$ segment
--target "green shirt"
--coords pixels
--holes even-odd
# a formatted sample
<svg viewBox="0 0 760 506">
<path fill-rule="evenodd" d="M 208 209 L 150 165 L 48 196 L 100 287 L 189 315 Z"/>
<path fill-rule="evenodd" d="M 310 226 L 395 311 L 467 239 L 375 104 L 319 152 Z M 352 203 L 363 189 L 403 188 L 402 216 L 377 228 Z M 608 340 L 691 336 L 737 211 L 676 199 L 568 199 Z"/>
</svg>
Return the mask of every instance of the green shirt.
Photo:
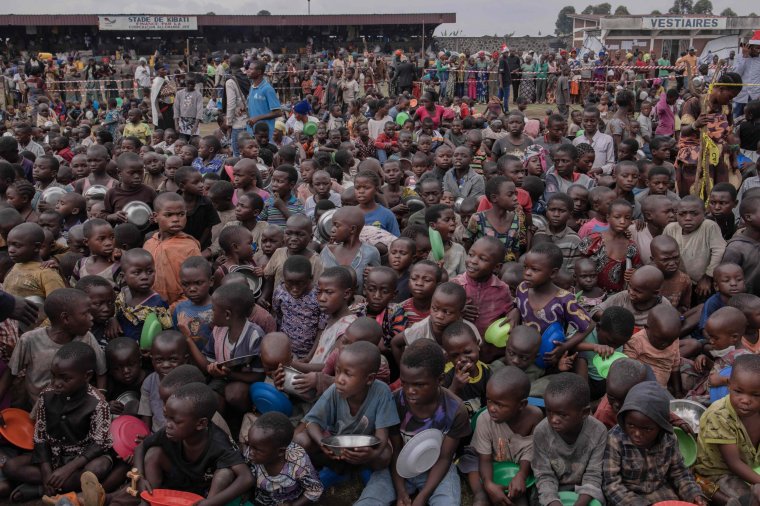
<svg viewBox="0 0 760 506">
<path fill-rule="evenodd" d="M 660 58 L 657 62 L 658 67 L 659 66 L 671 66 L 671 64 L 670 60 L 664 58 Z M 658 70 L 658 77 L 665 77 L 669 76 L 670 70 L 663 69 L 659 69 L 661 70 Z"/>
</svg>

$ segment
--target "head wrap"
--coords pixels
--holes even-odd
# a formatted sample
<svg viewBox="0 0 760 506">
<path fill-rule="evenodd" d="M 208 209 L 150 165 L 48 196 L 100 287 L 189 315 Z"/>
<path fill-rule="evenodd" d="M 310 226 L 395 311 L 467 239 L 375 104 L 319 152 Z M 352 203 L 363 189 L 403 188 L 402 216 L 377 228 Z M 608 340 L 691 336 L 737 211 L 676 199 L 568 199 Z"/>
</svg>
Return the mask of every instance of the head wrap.
<svg viewBox="0 0 760 506">
<path fill-rule="evenodd" d="M 546 149 L 540 145 L 534 144 L 527 147 L 523 159 L 523 164 L 526 168 L 529 160 L 534 157 L 538 155 L 540 161 L 542 172 L 546 173 Z"/>
<path fill-rule="evenodd" d="M 670 420 L 670 408 L 669 406 L 671 397 L 666 390 L 654 381 L 645 381 L 634 386 L 627 395 L 624 403 L 617 415 L 618 424 L 623 428 L 624 424 L 625 414 L 630 411 L 637 411 L 648 417 L 664 431 L 671 434 L 673 430 Z"/>
<path fill-rule="evenodd" d="M 303 115 L 307 115 L 311 110 L 311 106 L 307 100 L 302 100 L 294 105 L 293 109 L 296 114 Z"/>
</svg>

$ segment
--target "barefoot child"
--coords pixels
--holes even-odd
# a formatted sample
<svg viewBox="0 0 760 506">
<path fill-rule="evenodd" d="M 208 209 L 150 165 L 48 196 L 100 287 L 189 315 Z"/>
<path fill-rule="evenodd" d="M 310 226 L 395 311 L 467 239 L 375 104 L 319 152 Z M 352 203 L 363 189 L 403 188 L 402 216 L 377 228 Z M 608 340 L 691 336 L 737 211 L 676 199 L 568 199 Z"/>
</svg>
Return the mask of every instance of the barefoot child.
<svg viewBox="0 0 760 506">
<path fill-rule="evenodd" d="M 24 484 L 12 492 L 11 499 L 17 502 L 38 499 L 43 493 L 51 496 L 62 490 L 80 490 L 80 477 L 88 470 L 101 480 L 111 470 L 112 460 L 108 454 L 112 444 L 109 428 L 111 416 L 107 403 L 96 389 L 89 383 L 101 365 L 92 346 L 82 342 L 74 341 L 61 346 L 51 354 L 50 373 L 50 383 L 40 394 L 34 433 L 35 452 L 10 459 L 2 469 L 6 477 Z M 79 399 L 75 404 L 71 399 Z"/>
</svg>

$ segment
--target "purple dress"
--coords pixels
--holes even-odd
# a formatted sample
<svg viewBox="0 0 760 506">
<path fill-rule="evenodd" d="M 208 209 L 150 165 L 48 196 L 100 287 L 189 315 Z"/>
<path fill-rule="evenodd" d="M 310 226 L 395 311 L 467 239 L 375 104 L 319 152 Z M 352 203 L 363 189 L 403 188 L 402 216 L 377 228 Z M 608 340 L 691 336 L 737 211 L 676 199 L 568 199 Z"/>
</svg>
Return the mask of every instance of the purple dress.
<svg viewBox="0 0 760 506">
<path fill-rule="evenodd" d="M 522 324 L 533 328 L 542 334 L 547 327 L 555 322 L 561 322 L 567 336 L 576 332 L 585 332 L 588 328 L 592 321 L 588 314 L 578 303 L 573 294 L 563 289 L 559 289 L 557 293 L 543 308 L 536 310 L 529 304 L 529 287 L 525 281 L 518 286 L 516 295 L 517 305 L 521 315 Z"/>
</svg>

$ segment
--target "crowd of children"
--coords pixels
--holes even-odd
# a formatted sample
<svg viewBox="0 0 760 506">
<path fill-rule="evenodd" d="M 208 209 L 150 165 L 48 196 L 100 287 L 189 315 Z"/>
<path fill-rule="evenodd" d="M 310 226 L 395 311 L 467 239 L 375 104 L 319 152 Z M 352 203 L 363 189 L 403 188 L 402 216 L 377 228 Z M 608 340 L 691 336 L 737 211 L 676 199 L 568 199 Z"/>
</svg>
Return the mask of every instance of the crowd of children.
<svg viewBox="0 0 760 506">
<path fill-rule="evenodd" d="M 0 402 L 28 411 L 35 428 L 31 451 L 0 440 L 0 493 L 15 502 L 43 500 L 46 504 L 91 506 L 140 504 L 139 493 L 168 488 L 202 495 L 204 505 L 326 503 L 335 487 L 361 483 L 352 500 L 359 506 L 474 504 L 479 505 L 645 505 L 678 500 L 701 506 L 750 504 L 760 498 L 760 205 L 754 164 L 739 166 L 726 138 L 716 138 L 721 159 L 691 166 L 688 159 L 695 133 L 712 125 L 738 91 L 735 74 L 724 73 L 703 97 L 691 86 L 674 136 L 653 135 L 652 103 L 613 89 L 609 120 L 592 101 L 569 122 L 559 113 L 537 121 L 535 138 L 526 133 L 525 109 L 466 114 L 435 105 L 435 91 L 427 91 L 419 108 L 406 98 L 353 100 L 314 118 L 309 101 L 294 104 L 292 116 L 252 122 L 250 131 L 222 127 L 212 135 L 192 136 L 148 128 L 142 108 L 107 117 L 93 129 L 82 123 L 71 138 L 59 128 L 34 129 L 20 117 L 11 119 L 0 141 L 0 317 Z M 127 457 L 113 450 L 121 434 L 110 429 L 122 415 L 142 419 L 147 433 Z M 698 424 L 672 413 L 671 402 L 682 398 L 702 407 Z M 757 103 L 751 102 L 742 129 L 759 141 Z M 365 435 L 370 442 L 337 448 L 327 437 Z M 696 462 L 687 462 L 681 445 L 682 433 L 696 439 Z M 515 471 L 507 484 L 502 476 L 506 463 Z M 256 396 L 263 387 L 280 401 Z M 695 109 L 704 97 L 712 113 Z M 44 155 L 30 150 L 37 141 Z"/>
</svg>

